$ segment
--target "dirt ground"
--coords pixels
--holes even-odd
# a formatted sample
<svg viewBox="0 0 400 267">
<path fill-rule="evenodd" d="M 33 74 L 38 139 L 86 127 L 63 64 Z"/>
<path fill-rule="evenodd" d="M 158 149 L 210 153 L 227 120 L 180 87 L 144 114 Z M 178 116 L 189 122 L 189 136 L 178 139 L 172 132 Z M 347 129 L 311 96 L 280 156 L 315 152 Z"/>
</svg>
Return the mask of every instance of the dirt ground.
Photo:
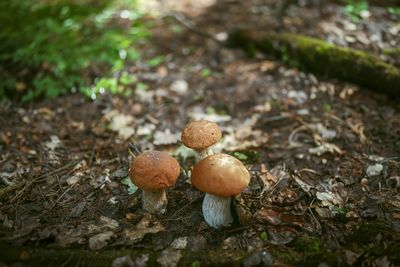
<svg viewBox="0 0 400 267">
<path fill-rule="evenodd" d="M 209 38 L 190 30 L 170 15 L 153 21 L 153 40 L 141 46 L 143 60 L 126 69 L 138 78 L 130 98 L 101 93 L 93 101 L 76 94 L 26 105 L 4 104 L 0 106 L 0 239 L 11 246 L 102 251 L 132 249 L 146 251 L 136 257 L 119 257 L 111 260 L 114 266 L 144 266 L 153 262 L 163 266 L 189 265 L 194 266 L 239 262 L 244 266 L 351 266 L 400 266 L 400 101 L 352 85 L 315 76 L 286 66 L 262 54 L 250 59 L 242 50 L 231 50 Z M 383 49 L 398 47 L 400 40 L 400 22 L 389 15 L 385 8 L 372 6 L 361 22 L 354 23 L 344 14 L 341 6 L 328 2 L 318 5 L 306 0 L 303 5 L 290 5 L 286 8 L 271 0 L 234 1 L 227 0 L 214 3 L 207 2 L 203 10 L 196 6 L 195 12 L 183 4 L 179 8 L 198 30 L 222 39 L 233 27 L 244 26 L 273 31 L 298 32 L 317 37 L 342 45 L 370 51 L 395 64 L 397 59 L 383 56 Z M 188 181 L 194 161 L 193 152 L 182 145 L 180 139 L 181 132 L 188 121 L 201 118 L 217 122 L 223 131 L 223 140 L 213 149 L 234 155 L 244 162 L 251 174 L 250 186 L 234 201 L 235 222 L 232 226 L 219 230 L 211 229 L 203 220 L 201 210 L 202 193 L 193 188 Z M 166 215 L 156 216 L 142 212 L 140 190 L 129 184 L 128 173 L 133 147 L 142 151 L 156 149 L 171 153 L 178 159 L 183 169 L 176 186 L 168 191 L 169 205 Z M 150 66 L 145 61 L 158 55 L 165 55 L 165 60 L 157 66 Z M 184 262 L 185 250 L 195 253 L 190 262 Z M 20 255 L 18 262 L 28 262 L 34 255 Z M 155 259 L 151 259 L 152 252 L 157 252 Z"/>
</svg>

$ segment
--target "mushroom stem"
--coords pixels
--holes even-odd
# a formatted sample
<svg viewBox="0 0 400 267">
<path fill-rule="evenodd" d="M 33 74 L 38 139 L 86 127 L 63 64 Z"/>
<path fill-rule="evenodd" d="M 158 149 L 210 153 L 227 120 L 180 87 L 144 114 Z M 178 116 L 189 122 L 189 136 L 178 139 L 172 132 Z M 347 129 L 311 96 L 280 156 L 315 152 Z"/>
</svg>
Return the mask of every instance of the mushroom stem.
<svg viewBox="0 0 400 267">
<path fill-rule="evenodd" d="M 204 149 L 198 151 L 199 154 L 197 158 L 197 162 L 198 162 L 203 159 L 206 158 L 206 157 L 214 154 L 211 147 L 211 146 Z"/>
<path fill-rule="evenodd" d="M 222 197 L 206 193 L 203 201 L 202 208 L 204 218 L 207 223 L 212 227 L 217 229 L 221 227 L 230 225 L 233 220 L 230 209 L 231 197 Z"/>
<path fill-rule="evenodd" d="M 148 191 L 142 190 L 142 199 L 143 209 L 153 214 L 164 214 L 166 211 L 166 209 L 168 202 L 166 195 L 166 193 L 164 189 L 156 191 Z"/>
</svg>

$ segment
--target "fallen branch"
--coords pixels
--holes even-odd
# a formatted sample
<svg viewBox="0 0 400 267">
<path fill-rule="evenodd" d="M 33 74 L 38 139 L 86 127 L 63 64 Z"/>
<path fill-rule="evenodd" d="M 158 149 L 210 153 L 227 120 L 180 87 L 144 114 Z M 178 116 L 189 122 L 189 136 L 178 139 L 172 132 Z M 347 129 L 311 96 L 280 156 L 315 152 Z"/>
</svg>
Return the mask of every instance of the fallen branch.
<svg viewBox="0 0 400 267">
<path fill-rule="evenodd" d="M 387 63 L 375 56 L 366 52 L 337 46 L 318 39 L 297 34 L 285 33 L 271 33 L 249 30 L 238 29 L 231 33 L 228 40 L 228 44 L 232 47 L 240 47 L 251 53 L 258 51 L 274 56 L 293 66 L 298 67 L 306 71 L 337 79 L 344 81 L 351 82 L 378 92 L 394 96 L 400 96 L 400 70 L 394 66 Z"/>
</svg>

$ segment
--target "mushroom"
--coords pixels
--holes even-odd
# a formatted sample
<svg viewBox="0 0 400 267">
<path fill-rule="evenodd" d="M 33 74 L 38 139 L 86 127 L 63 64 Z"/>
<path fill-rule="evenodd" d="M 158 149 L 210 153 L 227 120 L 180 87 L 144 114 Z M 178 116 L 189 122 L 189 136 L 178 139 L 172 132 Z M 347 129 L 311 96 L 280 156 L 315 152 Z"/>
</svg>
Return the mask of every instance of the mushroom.
<svg viewBox="0 0 400 267">
<path fill-rule="evenodd" d="M 230 225 L 233 220 L 230 208 L 231 196 L 238 195 L 248 184 L 250 180 L 250 174 L 242 163 L 236 158 L 226 154 L 219 153 L 207 157 L 198 162 L 194 167 L 192 172 L 191 179 L 191 184 L 201 191 L 206 193 L 202 206 L 203 215 L 205 220 L 211 227 L 218 228 Z"/>
<path fill-rule="evenodd" d="M 129 173 L 132 183 L 142 190 L 142 195 L 143 209 L 151 213 L 158 214 L 162 214 L 166 212 L 166 208 L 168 201 L 166 195 L 165 189 L 175 184 L 176 181 L 180 173 L 180 167 L 177 161 L 167 153 L 158 151 L 149 151 L 141 154 L 135 158 L 132 161 Z"/>
<path fill-rule="evenodd" d="M 208 156 L 213 154 L 211 146 L 217 143 L 221 138 L 221 131 L 218 125 L 212 122 L 205 120 L 194 121 L 189 123 L 184 129 L 181 137 L 182 141 L 186 146 L 195 150 L 199 153 L 199 160 L 200 160 Z"/>
</svg>

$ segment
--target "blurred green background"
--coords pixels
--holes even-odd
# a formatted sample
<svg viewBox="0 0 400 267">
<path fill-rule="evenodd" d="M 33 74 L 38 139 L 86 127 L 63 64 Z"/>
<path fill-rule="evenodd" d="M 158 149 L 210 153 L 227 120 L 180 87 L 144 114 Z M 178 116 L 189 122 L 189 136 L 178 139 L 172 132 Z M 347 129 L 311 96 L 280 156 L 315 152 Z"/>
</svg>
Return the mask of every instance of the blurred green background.
<svg viewBox="0 0 400 267">
<path fill-rule="evenodd" d="M 135 0 L 17 0 L 1 0 L 0 8 L 0 100 L 8 99 L 28 101 L 40 98 L 53 98 L 62 94 L 79 90 L 85 94 L 92 97 L 104 84 L 114 91 L 119 90 L 115 78 L 122 76 L 126 61 L 134 61 L 139 57 L 138 53 L 134 48 L 134 44 L 150 36 L 140 19 L 141 15 L 137 11 L 137 4 Z"/>
</svg>

